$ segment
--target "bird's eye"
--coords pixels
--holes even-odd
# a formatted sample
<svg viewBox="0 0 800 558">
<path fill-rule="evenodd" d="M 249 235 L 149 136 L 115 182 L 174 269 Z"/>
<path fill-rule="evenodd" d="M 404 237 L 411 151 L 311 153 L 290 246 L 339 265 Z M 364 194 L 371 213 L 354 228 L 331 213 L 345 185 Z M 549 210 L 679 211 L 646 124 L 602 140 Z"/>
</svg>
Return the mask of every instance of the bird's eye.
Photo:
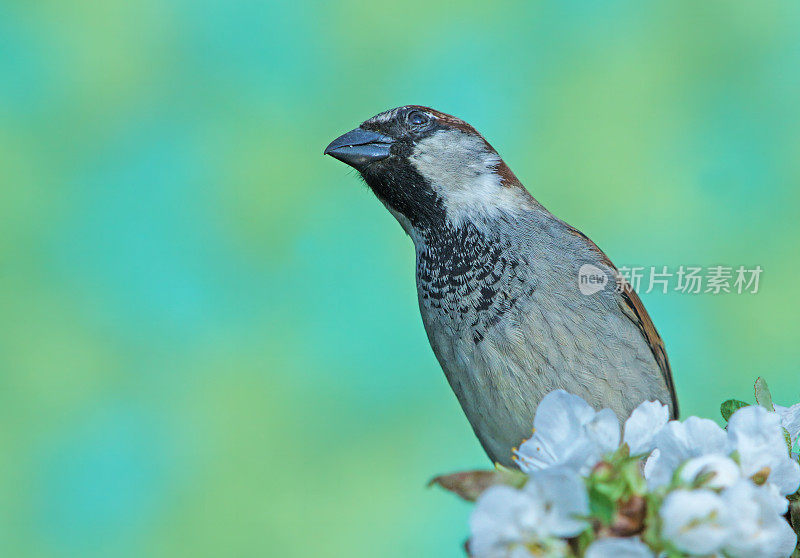
<svg viewBox="0 0 800 558">
<path fill-rule="evenodd" d="M 415 128 L 419 128 L 425 126 L 429 121 L 428 115 L 423 112 L 414 110 L 410 112 L 407 116 L 407 121 L 410 126 Z"/>
</svg>

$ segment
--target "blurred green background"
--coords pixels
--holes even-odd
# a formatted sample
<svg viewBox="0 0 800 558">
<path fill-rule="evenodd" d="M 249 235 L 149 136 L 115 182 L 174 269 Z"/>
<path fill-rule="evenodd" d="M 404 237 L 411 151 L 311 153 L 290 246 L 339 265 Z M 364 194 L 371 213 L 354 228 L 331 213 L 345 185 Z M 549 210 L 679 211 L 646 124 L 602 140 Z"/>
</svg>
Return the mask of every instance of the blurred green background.
<svg viewBox="0 0 800 558">
<path fill-rule="evenodd" d="M 605 1 L 431 3 L 108 0 L 102 2 L 0 1 L 0 555 L 17 557 L 264 556 L 460 556 L 469 509 L 450 495 L 424 488 L 432 474 L 488 465 L 427 344 L 416 305 L 412 245 L 392 218 L 345 165 L 321 155 L 327 142 L 377 112 L 406 103 L 427 104 L 462 117 L 484 133 L 535 196 L 551 210 L 591 236 L 620 265 L 762 265 L 764 271 L 758 295 L 642 295 L 668 347 L 684 415 L 716 416 L 722 398 L 749 398 L 753 379 L 763 373 L 780 403 L 799 401 L 798 361 L 800 122 L 800 2 Z"/>
</svg>

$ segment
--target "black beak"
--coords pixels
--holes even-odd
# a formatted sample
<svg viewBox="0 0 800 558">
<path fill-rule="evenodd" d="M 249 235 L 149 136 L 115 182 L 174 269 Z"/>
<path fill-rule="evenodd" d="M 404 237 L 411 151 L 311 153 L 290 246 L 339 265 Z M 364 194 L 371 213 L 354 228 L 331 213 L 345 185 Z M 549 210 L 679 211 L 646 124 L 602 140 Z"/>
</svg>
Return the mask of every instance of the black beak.
<svg viewBox="0 0 800 558">
<path fill-rule="evenodd" d="M 359 170 L 363 169 L 369 163 L 387 158 L 390 153 L 390 148 L 395 139 L 374 131 L 366 130 L 359 127 L 337 138 L 327 146 L 324 153 L 333 157 Z"/>
</svg>

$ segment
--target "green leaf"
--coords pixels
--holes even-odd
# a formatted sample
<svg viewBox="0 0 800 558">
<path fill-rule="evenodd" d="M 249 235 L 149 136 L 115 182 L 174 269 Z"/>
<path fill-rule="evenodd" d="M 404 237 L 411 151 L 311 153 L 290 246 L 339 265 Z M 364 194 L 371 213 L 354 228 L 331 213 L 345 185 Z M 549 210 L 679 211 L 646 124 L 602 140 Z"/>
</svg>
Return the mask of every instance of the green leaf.
<svg viewBox="0 0 800 558">
<path fill-rule="evenodd" d="M 721 404 L 720 410 L 723 417 L 727 422 L 731 415 L 739 409 L 743 407 L 749 406 L 749 404 L 743 401 L 735 399 L 729 399 Z"/>
<path fill-rule="evenodd" d="M 595 541 L 597 537 L 592 529 L 587 529 L 582 532 L 578 537 L 577 542 L 577 556 L 583 556 L 586 550 L 590 545 L 591 543 Z"/>
<path fill-rule="evenodd" d="M 630 460 L 621 468 L 621 476 L 630 491 L 634 494 L 641 494 L 645 493 L 647 489 L 646 482 L 642 474 L 641 464 L 639 460 Z"/>
<path fill-rule="evenodd" d="M 789 433 L 787 429 L 782 427 L 783 434 L 787 445 L 788 451 L 790 457 L 791 459 L 792 450 L 793 446 L 790 434 Z"/>
<path fill-rule="evenodd" d="M 758 404 L 770 411 L 775 411 L 772 399 L 772 397 L 766 382 L 761 376 L 755 381 L 755 396 Z"/>
<path fill-rule="evenodd" d="M 590 511 L 592 515 L 600 520 L 603 524 L 608 525 L 612 523 L 615 509 L 615 501 L 613 500 L 601 490 L 598 490 L 599 486 L 595 485 L 590 487 L 588 493 L 589 497 Z"/>
<path fill-rule="evenodd" d="M 615 501 L 619 500 L 625 493 L 626 485 L 623 479 L 616 479 L 612 483 L 603 484 L 597 485 L 598 491 L 606 495 L 610 500 Z"/>
</svg>

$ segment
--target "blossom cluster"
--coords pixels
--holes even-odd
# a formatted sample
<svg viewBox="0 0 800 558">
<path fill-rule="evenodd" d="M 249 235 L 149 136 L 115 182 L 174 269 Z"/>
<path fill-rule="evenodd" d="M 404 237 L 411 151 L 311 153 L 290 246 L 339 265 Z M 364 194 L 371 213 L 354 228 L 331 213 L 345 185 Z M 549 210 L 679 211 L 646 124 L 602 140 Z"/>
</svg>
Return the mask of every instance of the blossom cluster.
<svg viewBox="0 0 800 558">
<path fill-rule="evenodd" d="M 519 471 L 499 467 L 496 471 L 463 473 L 434 480 L 476 503 L 470 521 L 469 554 L 475 558 L 584 557 L 597 558 L 707 556 L 746 557 L 788 557 L 795 551 L 800 515 L 800 463 L 792 449 L 800 434 L 800 403 L 789 408 L 774 405 L 765 384 L 760 378 L 756 386 L 757 405 L 730 400 L 721 408 L 728 425 L 724 429 L 713 421 L 692 416 L 683 421 L 669 420 L 668 407 L 658 402 L 643 402 L 621 426 L 615 414 L 607 409 L 597 411 L 581 398 L 561 390 L 549 393 L 541 402 L 535 415 L 533 436 L 514 451 Z"/>
</svg>

